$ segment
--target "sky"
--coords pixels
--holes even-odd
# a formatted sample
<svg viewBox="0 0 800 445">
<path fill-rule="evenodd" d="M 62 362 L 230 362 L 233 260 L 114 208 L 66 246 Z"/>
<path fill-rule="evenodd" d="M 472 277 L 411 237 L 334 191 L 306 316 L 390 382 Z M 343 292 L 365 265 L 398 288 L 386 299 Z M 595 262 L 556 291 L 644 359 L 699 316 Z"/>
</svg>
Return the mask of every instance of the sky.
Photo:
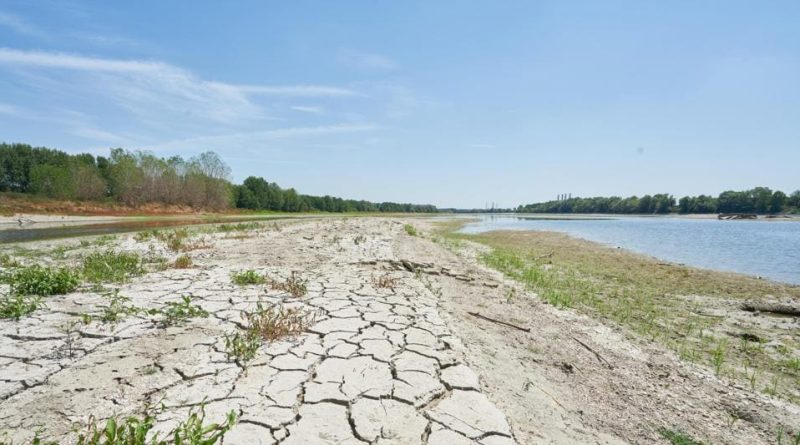
<svg viewBox="0 0 800 445">
<path fill-rule="evenodd" d="M 442 207 L 481 208 L 492 203 L 503 208 L 552 199 L 562 192 L 576 196 L 639 195 L 665 192 L 680 196 L 765 186 L 790 192 L 800 187 L 800 2 L 796 1 L 356 1 L 152 1 L 0 0 L 0 140 L 105 156 L 111 146 L 188 157 L 213 149 L 231 166 L 235 182 L 254 174 L 303 193 L 382 201 L 429 203 Z"/>
</svg>

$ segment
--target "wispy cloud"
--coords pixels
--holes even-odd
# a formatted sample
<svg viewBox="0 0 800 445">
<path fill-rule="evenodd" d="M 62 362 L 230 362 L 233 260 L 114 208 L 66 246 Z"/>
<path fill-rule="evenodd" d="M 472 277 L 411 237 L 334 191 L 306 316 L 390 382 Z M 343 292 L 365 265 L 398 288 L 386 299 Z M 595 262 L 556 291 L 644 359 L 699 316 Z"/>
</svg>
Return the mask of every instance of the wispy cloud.
<svg viewBox="0 0 800 445">
<path fill-rule="evenodd" d="M 182 113 L 218 122 L 230 122 L 241 120 L 262 119 L 266 117 L 261 108 L 253 101 L 254 97 L 264 95 L 302 97 L 340 97 L 357 95 L 355 91 L 340 87 L 313 85 L 272 86 L 268 85 L 239 85 L 205 80 L 184 69 L 163 62 L 146 60 L 129 60 L 98 58 L 71 54 L 39 51 L 25 51 L 0 47 L 0 65 L 32 68 L 44 70 L 67 70 L 80 72 L 93 77 L 84 80 L 97 92 L 113 99 L 117 105 L 140 115 L 152 115 L 153 111 L 159 109 L 175 113 Z"/>
<path fill-rule="evenodd" d="M 321 107 L 315 106 L 305 106 L 295 105 L 290 107 L 293 110 L 306 113 L 316 114 L 320 114 L 324 111 Z"/>
<path fill-rule="evenodd" d="M 349 67 L 358 69 L 371 70 L 390 71 L 396 69 L 398 65 L 395 61 L 388 57 L 380 54 L 360 52 L 351 50 L 344 50 L 340 52 L 339 59 L 341 63 Z"/>
<path fill-rule="evenodd" d="M 191 146 L 219 146 L 223 145 L 239 147 L 254 143 L 295 138 L 304 138 L 373 131 L 380 129 L 379 125 L 368 123 L 362 124 L 340 124 L 317 126 L 291 127 L 267 130 L 231 133 L 197 137 L 176 140 L 150 147 L 157 150 Z"/>
<path fill-rule="evenodd" d="M 21 17 L 16 15 L 0 11 L 0 26 L 8 28 L 17 33 L 22 35 L 39 38 L 45 38 L 49 36 L 46 33 L 37 27 L 29 23 Z"/>
<path fill-rule="evenodd" d="M 297 85 L 295 86 L 236 86 L 237 89 L 245 93 L 269 95 L 305 97 L 332 97 L 351 96 L 358 95 L 358 93 L 349 89 L 337 87 L 308 85 Z"/>
</svg>

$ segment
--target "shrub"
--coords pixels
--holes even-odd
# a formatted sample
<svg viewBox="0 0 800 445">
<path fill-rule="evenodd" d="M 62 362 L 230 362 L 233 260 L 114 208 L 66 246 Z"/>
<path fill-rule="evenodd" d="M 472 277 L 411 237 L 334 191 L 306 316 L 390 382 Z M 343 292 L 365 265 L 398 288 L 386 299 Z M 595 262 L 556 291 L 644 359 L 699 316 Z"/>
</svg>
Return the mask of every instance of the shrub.
<svg viewBox="0 0 800 445">
<path fill-rule="evenodd" d="M 416 229 L 413 225 L 408 224 L 404 224 L 404 229 L 408 235 L 413 236 L 417 236 L 418 234 L 417 230 Z"/>
<path fill-rule="evenodd" d="M 69 293 L 76 289 L 80 283 L 79 276 L 76 272 L 66 268 L 61 268 L 57 269 L 35 265 L 16 270 L 3 278 L 10 285 L 12 294 L 17 295 L 32 295 L 45 296 Z"/>
<path fill-rule="evenodd" d="M 110 251 L 92 253 L 86 256 L 83 261 L 83 274 L 86 279 L 92 282 L 126 282 L 130 277 L 138 276 L 144 273 L 140 256 L 135 253 L 116 252 Z"/>
</svg>

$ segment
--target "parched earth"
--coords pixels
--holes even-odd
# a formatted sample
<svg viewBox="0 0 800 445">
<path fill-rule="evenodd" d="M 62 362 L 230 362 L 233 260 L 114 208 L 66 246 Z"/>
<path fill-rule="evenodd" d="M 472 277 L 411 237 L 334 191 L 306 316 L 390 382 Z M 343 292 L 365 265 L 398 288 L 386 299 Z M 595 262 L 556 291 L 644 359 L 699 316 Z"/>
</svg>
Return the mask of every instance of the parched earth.
<svg viewBox="0 0 800 445">
<path fill-rule="evenodd" d="M 800 438 L 800 406 L 714 374 L 710 367 L 685 362 L 665 347 L 571 309 L 557 309 L 475 260 L 483 247 L 469 243 L 456 247 L 432 241 L 430 220 L 371 218 L 309 220 L 246 232 L 208 233 L 190 243 L 194 267 L 150 272 L 116 288 L 138 308 L 155 309 L 188 295 L 211 315 L 164 328 L 156 315 L 130 315 L 114 323 L 82 323 L 84 313 L 99 319 L 110 298 L 90 285 L 64 296 L 47 297 L 47 307 L 17 321 L 0 319 L 0 442 L 28 443 L 36 431 L 65 445 L 76 440 L 75 426 L 88 420 L 139 414 L 147 407 L 157 413 L 157 431 L 168 431 L 204 403 L 207 422 L 220 421 L 232 410 L 240 420 L 224 439 L 226 444 L 579 444 L 670 444 L 663 431 L 685 434 L 701 444 L 772 444 Z M 225 337 L 248 323 L 241 316 L 259 303 L 300 309 L 314 318 L 303 334 L 263 345 L 245 369 L 226 354 Z M 105 246 L 71 240 L 31 244 L 45 254 L 22 261 L 76 264 L 87 251 L 111 249 L 176 259 L 161 241 L 137 242 L 133 235 L 123 235 Z M 293 275 L 307 282 L 307 293 L 299 298 L 267 286 L 235 286 L 230 274 L 251 268 L 279 282 Z M 411 221 L 425 236 L 409 236 L 402 227 Z M 787 321 L 784 327 L 790 332 L 798 322 Z"/>
<path fill-rule="evenodd" d="M 29 441 L 35 432 L 67 444 L 75 440 L 74 428 L 88 420 L 135 414 L 147 407 L 158 407 L 157 431 L 167 431 L 203 403 L 207 421 L 220 421 L 233 409 L 239 421 L 223 440 L 227 444 L 471 444 L 495 445 L 516 443 L 507 418 L 482 391 L 479 376 L 465 363 L 464 347 L 442 318 L 437 307 L 439 297 L 409 262 L 404 264 L 394 255 L 394 238 L 402 234 L 402 223 L 388 220 L 326 221 L 285 225 L 282 230 L 259 230 L 237 237 L 219 233 L 206 235 L 203 248 L 191 252 L 194 267 L 151 272 L 118 287 L 118 294 L 130 298 L 130 304 L 149 310 L 188 295 L 211 315 L 206 318 L 194 318 L 178 326 L 163 327 L 146 315 L 131 315 L 114 323 L 80 322 L 84 313 L 97 317 L 109 298 L 87 285 L 78 292 L 47 298 L 47 307 L 21 320 L 0 320 L 0 428 L 13 443 Z M 263 345 L 256 358 L 244 368 L 230 359 L 225 350 L 225 337 L 244 323 L 241 313 L 259 303 L 300 309 L 314 318 L 305 334 Z M 231 273 L 251 268 L 278 281 L 294 274 L 306 281 L 307 293 L 299 298 L 264 286 L 237 286 L 231 283 Z M 158 241 L 138 242 L 127 234 L 114 241 L 113 249 L 174 256 Z M 79 248 L 67 255 L 67 263 L 82 255 Z"/>
</svg>

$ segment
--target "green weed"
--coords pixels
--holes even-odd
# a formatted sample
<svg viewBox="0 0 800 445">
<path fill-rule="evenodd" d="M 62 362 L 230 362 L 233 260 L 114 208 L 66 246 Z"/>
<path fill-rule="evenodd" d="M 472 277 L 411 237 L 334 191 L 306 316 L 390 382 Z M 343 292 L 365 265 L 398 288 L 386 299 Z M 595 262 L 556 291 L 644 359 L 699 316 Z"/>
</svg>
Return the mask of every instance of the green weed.
<svg viewBox="0 0 800 445">
<path fill-rule="evenodd" d="M 673 445 L 706 445 L 702 442 L 698 441 L 687 434 L 680 431 L 672 430 L 665 428 L 659 428 L 658 431 L 660 435 L 669 441 Z"/>
<path fill-rule="evenodd" d="M 233 283 L 240 286 L 253 285 L 265 284 L 267 281 L 267 277 L 263 275 L 258 273 L 252 269 L 247 270 L 232 272 L 231 279 Z"/>
<path fill-rule="evenodd" d="M 84 276 L 88 281 L 97 283 L 102 282 L 112 282 L 121 283 L 126 281 L 132 277 L 142 275 L 145 271 L 142 265 L 142 259 L 137 253 L 117 252 L 110 251 L 92 253 L 86 256 L 83 260 L 82 271 Z"/>
<path fill-rule="evenodd" d="M 164 308 L 151 310 L 149 313 L 155 315 L 163 315 L 163 324 L 169 326 L 180 324 L 192 318 L 206 318 L 210 314 L 198 305 L 192 304 L 192 296 L 182 296 L 180 302 L 167 302 Z"/>
<path fill-rule="evenodd" d="M 225 348 L 226 352 L 230 358 L 238 363 L 245 368 L 247 363 L 255 357 L 258 349 L 261 345 L 261 338 L 255 330 L 246 330 L 243 332 L 237 332 L 233 335 L 225 335 Z"/>
<path fill-rule="evenodd" d="M 407 234 L 411 236 L 417 236 L 418 234 L 417 230 L 413 225 L 409 224 L 404 224 L 404 229 Z"/>
<path fill-rule="evenodd" d="M 3 277 L 3 280 L 10 285 L 11 293 L 15 295 L 33 295 L 44 296 L 65 294 L 71 292 L 77 288 L 80 282 L 78 274 L 72 270 L 65 268 L 51 268 L 35 265 L 15 270 L 15 271 Z"/>
<path fill-rule="evenodd" d="M 43 306 L 41 302 L 41 297 L 37 296 L 19 295 L 12 295 L 10 296 L 6 296 L 0 299 L 0 318 L 11 319 L 18 319 L 35 311 L 39 308 Z"/>
</svg>

